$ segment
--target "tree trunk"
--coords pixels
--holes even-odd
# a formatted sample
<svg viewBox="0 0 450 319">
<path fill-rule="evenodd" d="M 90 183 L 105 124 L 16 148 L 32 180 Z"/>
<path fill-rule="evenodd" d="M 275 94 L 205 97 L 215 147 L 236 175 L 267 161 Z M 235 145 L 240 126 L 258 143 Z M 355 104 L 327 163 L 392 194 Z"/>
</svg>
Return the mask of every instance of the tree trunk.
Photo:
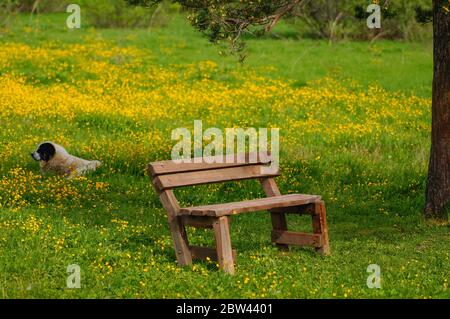
<svg viewBox="0 0 450 319">
<path fill-rule="evenodd" d="M 434 60 L 434 69 L 432 103 L 432 135 L 428 177 L 426 195 L 426 204 L 424 212 L 425 217 L 442 220 L 448 220 L 446 208 L 449 204 L 450 200 L 450 44 L 450 15 L 443 8 L 445 1 L 439 0 L 433 0 Z"/>
</svg>

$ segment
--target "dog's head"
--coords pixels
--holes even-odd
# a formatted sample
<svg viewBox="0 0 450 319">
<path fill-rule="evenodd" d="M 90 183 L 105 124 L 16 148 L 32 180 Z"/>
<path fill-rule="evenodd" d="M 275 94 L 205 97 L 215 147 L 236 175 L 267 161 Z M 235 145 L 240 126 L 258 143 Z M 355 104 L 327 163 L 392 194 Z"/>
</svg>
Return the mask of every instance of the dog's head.
<svg viewBox="0 0 450 319">
<path fill-rule="evenodd" d="M 45 142 L 45 143 L 40 144 L 37 149 L 37 150 L 32 153 L 31 154 L 34 160 L 39 161 L 43 161 L 47 162 L 52 159 L 56 152 L 56 148 L 53 144 L 49 142 Z"/>
</svg>

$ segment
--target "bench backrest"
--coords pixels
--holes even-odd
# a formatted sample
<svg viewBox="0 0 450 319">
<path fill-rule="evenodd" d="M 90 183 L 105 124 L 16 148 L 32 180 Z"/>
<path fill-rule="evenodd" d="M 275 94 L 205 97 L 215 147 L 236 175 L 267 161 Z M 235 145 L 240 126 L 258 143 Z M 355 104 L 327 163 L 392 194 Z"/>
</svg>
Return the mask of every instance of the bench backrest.
<svg viewBox="0 0 450 319">
<path fill-rule="evenodd" d="M 150 163 L 147 168 L 149 176 L 151 176 L 154 186 L 160 191 L 162 191 L 184 186 L 189 186 L 212 183 L 250 179 L 267 177 L 271 177 L 279 175 L 278 171 L 273 172 L 262 168 L 268 168 L 272 160 L 271 156 L 266 152 L 249 153 L 238 155 L 194 158 L 188 163 L 177 163 L 171 160 Z"/>
</svg>

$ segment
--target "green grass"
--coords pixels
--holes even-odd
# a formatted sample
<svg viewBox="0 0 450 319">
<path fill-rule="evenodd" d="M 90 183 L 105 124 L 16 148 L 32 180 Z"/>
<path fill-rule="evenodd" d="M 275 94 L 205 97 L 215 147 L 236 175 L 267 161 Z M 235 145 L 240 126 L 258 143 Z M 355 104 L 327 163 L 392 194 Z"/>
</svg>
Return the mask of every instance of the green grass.
<svg viewBox="0 0 450 319">
<path fill-rule="evenodd" d="M 292 31 L 290 26 L 282 24 L 274 30 L 278 37 L 262 41 L 250 38 L 247 42 L 249 49 L 246 65 L 252 67 L 275 67 L 276 71 L 266 71 L 267 75 L 293 80 L 300 86 L 311 80 L 330 75 L 343 79 L 351 78 L 366 86 L 375 83 L 389 90 L 412 93 L 422 96 L 431 96 L 432 70 L 432 42 L 406 42 L 378 41 L 372 44 L 365 42 L 345 42 L 330 44 L 326 41 L 319 41 L 307 39 L 297 39 L 291 36 Z M 89 39 L 107 40 L 118 46 L 133 46 L 149 49 L 154 53 L 155 63 L 165 66 L 177 63 L 195 63 L 206 59 L 214 61 L 226 69 L 237 69 L 237 59 L 231 56 L 223 57 L 218 54 L 224 48 L 213 46 L 181 18 L 177 17 L 170 20 L 169 27 L 146 30 L 139 29 L 123 30 L 114 29 L 96 30 L 88 26 L 71 32 L 64 28 L 66 14 L 45 16 L 33 18 L 31 25 L 28 17 L 22 17 L 15 24 L 15 30 L 2 36 L 3 41 L 16 41 L 33 45 L 38 45 L 46 41 L 52 41 L 58 43 L 79 43 Z M 40 32 L 23 32 L 23 28 L 31 26 Z"/>
<path fill-rule="evenodd" d="M 238 65 L 233 57 L 220 57 L 218 48 L 211 45 L 176 16 L 166 28 L 151 30 L 98 30 L 87 28 L 70 32 L 64 29 L 65 15 L 43 15 L 33 20 L 33 28 L 28 28 L 28 17 L 20 17 L 13 28 L 0 33 L 0 44 L 22 43 L 38 49 L 50 43 L 55 49 L 69 50 L 71 45 L 106 41 L 112 47 L 136 47 L 146 52 L 141 68 L 132 69 L 132 74 L 145 74 L 154 67 L 179 72 L 181 79 L 187 67 L 208 60 L 217 62 L 219 72 L 210 72 L 215 84 L 239 87 L 250 71 L 269 79 L 279 79 L 294 89 L 315 87 L 309 81 L 331 77 L 343 86 L 332 93 L 338 94 L 341 89 L 349 96 L 361 92 L 377 93 L 368 89 L 376 83 L 385 90 L 379 99 L 368 99 L 367 104 L 350 104 L 332 99 L 326 104 L 329 109 L 320 113 L 307 100 L 300 110 L 289 103 L 277 113 L 271 113 L 271 104 L 284 97 L 278 96 L 259 105 L 259 100 L 216 115 L 201 111 L 171 110 L 182 114 L 153 119 L 129 118 L 116 114 L 77 114 L 69 121 L 63 117 L 42 118 L 37 115 L 0 117 L 2 146 L 0 153 L 5 160 L 0 163 L 0 174 L 22 184 L 37 185 L 38 191 L 25 193 L 26 205 L 5 205 L 0 210 L 0 297 L 7 298 L 156 298 L 168 297 L 207 298 L 449 298 L 450 292 L 447 287 L 450 275 L 449 227 L 426 222 L 421 218 L 429 143 L 429 105 L 411 96 L 431 98 L 432 50 L 430 43 L 408 43 L 381 41 L 373 44 L 350 42 L 331 44 L 323 41 L 286 39 L 248 39 L 249 56 L 244 66 Z M 170 153 L 157 142 L 150 142 L 143 151 L 120 144 L 153 130 L 164 133 L 164 146 L 170 141 L 170 130 L 183 125 L 192 125 L 193 119 L 206 117 L 205 123 L 223 128 L 233 125 L 263 126 L 276 123 L 291 135 L 284 137 L 288 146 L 282 150 L 282 177 L 278 180 L 283 193 L 294 192 L 322 194 L 327 206 L 332 255 L 324 258 L 305 248 L 294 248 L 288 254 L 277 251 L 270 242 L 270 216 L 264 212 L 232 217 L 232 243 L 238 254 L 236 276 L 228 276 L 217 270 L 215 263 L 197 262 L 191 267 L 177 268 L 164 210 L 142 171 L 147 161 L 169 159 Z M 106 166 L 85 180 L 66 181 L 53 178 L 26 177 L 32 182 L 12 177 L 11 168 L 18 167 L 38 175 L 38 168 L 28 155 L 37 140 L 44 140 L 59 134 L 70 142 L 70 150 L 82 156 L 102 155 Z M 0 70 L 0 77 L 8 73 L 22 74 L 30 86 L 43 90 L 60 83 L 76 87 L 71 81 L 73 72 L 77 80 L 96 80 L 96 74 L 77 70 L 77 57 L 70 56 L 50 63 L 34 60 L 17 62 Z M 366 117 L 389 109 L 389 99 L 408 105 L 412 111 L 385 120 L 373 135 L 335 134 L 336 140 L 327 140 L 325 132 L 313 132 L 290 128 L 315 114 L 321 122 L 329 125 L 366 123 Z M 260 196 L 262 192 L 254 182 L 183 189 L 178 192 L 183 203 L 222 202 Z M 77 263 L 81 268 L 81 289 L 66 289 L 66 267 Z M 382 289 L 369 289 L 366 284 L 369 264 L 377 264 L 381 267 Z M 211 231 L 189 229 L 193 244 L 211 244 L 213 239 Z M 309 230 L 310 221 L 308 217 L 288 216 L 290 228 Z M 194 86 L 201 82 L 202 75 L 196 73 L 185 80 Z M 57 197 L 59 187 L 73 191 L 77 196 Z M 64 61 L 72 66 L 72 72 L 57 69 Z M 6 155 L 8 145 L 14 145 L 13 156 Z M 146 82 L 145 90 L 153 91 L 152 83 Z M 283 35 L 289 27 L 281 25 L 279 32 Z M 110 59 L 107 63 L 121 66 L 120 62 Z M 99 182 L 108 184 L 107 188 L 97 187 Z M 357 105 L 357 110 L 346 109 L 350 105 Z M 0 203 L 9 195 L 0 194 Z"/>
</svg>

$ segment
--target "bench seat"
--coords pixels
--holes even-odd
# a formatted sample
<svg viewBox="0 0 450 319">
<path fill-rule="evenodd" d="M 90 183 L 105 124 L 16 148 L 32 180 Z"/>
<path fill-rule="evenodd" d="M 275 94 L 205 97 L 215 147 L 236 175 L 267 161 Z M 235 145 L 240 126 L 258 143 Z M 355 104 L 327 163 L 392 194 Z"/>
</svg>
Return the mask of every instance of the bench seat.
<svg viewBox="0 0 450 319">
<path fill-rule="evenodd" d="M 241 213 L 268 210 L 279 208 L 299 206 L 316 203 L 321 201 L 321 197 L 317 195 L 293 194 L 286 195 L 282 195 L 264 198 L 219 204 L 181 208 L 179 209 L 178 215 L 209 216 L 216 217 L 232 215 Z"/>
</svg>

